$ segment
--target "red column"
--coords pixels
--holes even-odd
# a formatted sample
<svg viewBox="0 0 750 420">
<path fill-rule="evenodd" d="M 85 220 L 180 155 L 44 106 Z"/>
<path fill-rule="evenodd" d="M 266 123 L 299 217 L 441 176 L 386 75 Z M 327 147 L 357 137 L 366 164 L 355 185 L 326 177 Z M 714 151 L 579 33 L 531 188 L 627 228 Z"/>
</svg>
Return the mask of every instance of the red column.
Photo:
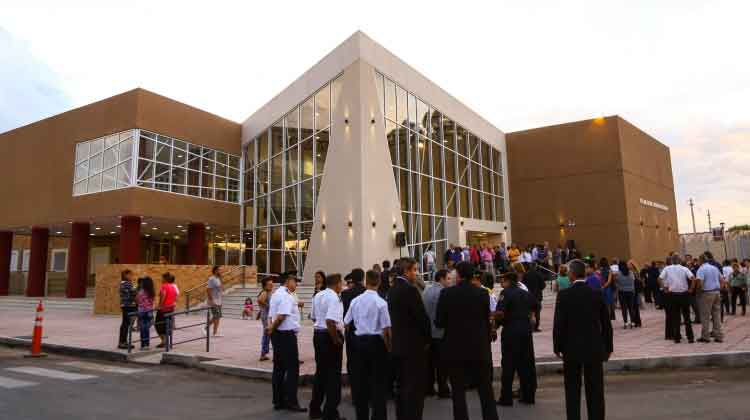
<svg viewBox="0 0 750 420">
<path fill-rule="evenodd" d="M 49 229 L 41 227 L 33 227 L 32 231 L 30 256 L 26 296 L 33 297 L 42 297 L 45 293 L 45 289 L 47 266 Z"/>
<path fill-rule="evenodd" d="M 10 267 L 13 237 L 13 233 L 4 231 L 0 233 L 0 295 L 9 295 L 10 271 Z"/>
<path fill-rule="evenodd" d="M 69 246 L 68 261 L 68 276 L 66 288 L 66 297 L 71 298 L 82 298 L 86 297 L 86 287 L 88 275 L 89 249 L 89 243 L 90 227 L 89 223 L 79 223 L 77 222 L 72 224 L 72 234 Z"/>
<path fill-rule="evenodd" d="M 201 223 L 191 223 L 188 227 L 188 250 L 189 264 L 198 265 L 206 265 L 207 256 L 205 236 L 205 225 Z"/>
<path fill-rule="evenodd" d="M 141 218 L 137 216 L 122 216 L 120 222 L 121 225 L 120 234 L 119 264 L 136 264 L 140 263 L 140 238 Z"/>
</svg>

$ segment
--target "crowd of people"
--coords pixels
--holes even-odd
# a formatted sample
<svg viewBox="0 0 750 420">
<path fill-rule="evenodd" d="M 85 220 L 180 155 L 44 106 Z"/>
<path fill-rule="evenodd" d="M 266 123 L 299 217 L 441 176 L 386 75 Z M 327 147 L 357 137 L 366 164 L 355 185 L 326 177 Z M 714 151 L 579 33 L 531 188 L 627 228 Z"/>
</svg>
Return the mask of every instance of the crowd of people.
<svg viewBox="0 0 750 420">
<path fill-rule="evenodd" d="M 540 331 L 544 291 L 548 286 L 557 294 L 552 333 L 554 353 L 563 360 L 567 419 L 580 419 L 582 381 L 585 385 L 588 419 L 605 418 L 603 366 L 614 350 L 612 327 L 619 310 L 624 329 L 642 328 L 641 310 L 650 306 L 665 313 L 665 339 L 682 342 L 681 325 L 688 342 L 723 342 L 722 322 L 725 316 L 745 316 L 750 282 L 750 260 L 716 262 L 709 251 L 696 258 L 671 254 L 663 261 L 653 261 L 641 267 L 636 261 L 583 256 L 576 250 L 542 244 L 522 248 L 499 246 L 450 247 L 440 268 L 433 252 L 420 262 L 408 257 L 376 264 L 368 272 L 358 267 L 346 275 L 315 272 L 315 292 L 310 313 L 314 332 L 315 372 L 311 402 L 304 408 L 296 396 L 300 362 L 297 335 L 301 327 L 303 305 L 296 293 L 298 279 L 293 271 L 277 276 L 280 287 L 274 291 L 274 279 L 265 278 L 255 304 L 264 331 L 259 361 L 273 360 L 273 408 L 307 413 L 311 419 L 341 420 L 338 408 L 341 402 L 343 355 L 346 351 L 348 380 L 358 420 L 385 420 L 387 399 L 395 401 L 397 419 L 421 419 L 425 397 L 452 398 L 454 419 L 468 419 L 466 389 L 477 389 L 484 420 L 498 419 L 496 406 L 512 406 L 516 397 L 521 404 L 534 405 L 537 385 L 533 333 Z M 165 317 L 173 311 L 179 292 L 170 273 L 164 274 L 157 304 L 153 281 L 145 276 L 133 287 L 134 274 L 126 269 L 120 287 L 123 321 L 120 331 L 120 346 L 127 348 L 128 314 L 138 313 L 142 349 L 149 346 L 150 313 L 156 312 L 156 328 L 164 346 Z M 218 335 L 222 289 L 220 268 L 215 266 L 206 287 L 213 335 Z M 501 355 L 500 396 L 495 400 L 491 346 L 498 341 Z M 252 299 L 246 301 L 242 318 L 251 318 L 255 312 Z M 702 329 L 696 341 L 691 324 L 700 322 Z M 516 374 L 521 387 L 516 394 L 512 387 Z"/>
<path fill-rule="evenodd" d="M 297 389 L 300 362 L 297 337 L 300 327 L 300 309 L 295 294 L 297 279 L 292 272 L 280 275 L 281 285 L 275 292 L 268 279 L 257 301 L 266 320 L 264 326 L 273 346 L 273 403 L 275 409 L 308 413 L 311 419 L 340 419 L 338 407 L 341 402 L 341 377 L 344 350 L 347 355 L 347 371 L 357 420 L 386 419 L 386 400 L 394 399 L 398 419 L 421 419 L 425 397 L 452 398 L 454 419 L 468 419 L 466 389 L 476 389 L 479 395 L 484 420 L 498 419 L 497 405 L 510 406 L 514 404 L 513 380 L 517 374 L 520 382 L 519 403 L 534 404 L 537 387 L 533 335 L 539 328 L 542 293 L 549 277 L 534 262 L 509 264 L 499 275 L 503 290 L 496 296 L 493 291 L 496 277 L 482 262 L 456 261 L 433 273 L 431 285 L 425 285 L 419 272 L 419 262 L 409 257 L 392 262 L 386 261 L 372 270 L 354 269 L 348 275 L 316 273 L 316 291 L 312 307 L 316 367 L 312 398 L 307 408 L 299 404 Z M 573 258 L 565 264 L 566 282 L 558 278 L 556 289 L 561 297 L 568 295 L 555 317 L 555 350 L 574 374 L 566 375 L 566 383 L 578 381 L 578 390 L 571 385 L 571 393 L 580 392 L 581 374 L 588 380 L 598 372 L 590 367 L 607 359 L 612 351 L 610 314 L 599 291 L 590 288 L 586 282 L 586 263 Z M 501 391 L 497 400 L 493 391 L 492 343 L 499 340 L 502 360 Z M 591 318 L 585 326 L 600 325 L 595 329 L 582 330 L 578 319 L 583 316 Z M 593 347 L 580 348 L 576 337 L 588 337 Z M 604 409 L 603 392 L 600 388 L 601 401 L 588 404 Z M 261 357 L 267 357 L 268 347 L 264 342 Z M 577 292 L 582 285 L 590 294 Z"/>
</svg>

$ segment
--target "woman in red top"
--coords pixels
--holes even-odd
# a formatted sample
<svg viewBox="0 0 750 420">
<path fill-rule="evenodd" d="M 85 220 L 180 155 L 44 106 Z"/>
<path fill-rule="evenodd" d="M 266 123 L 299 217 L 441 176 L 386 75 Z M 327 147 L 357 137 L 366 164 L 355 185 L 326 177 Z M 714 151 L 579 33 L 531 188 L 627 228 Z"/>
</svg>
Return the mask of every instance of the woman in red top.
<svg viewBox="0 0 750 420">
<path fill-rule="evenodd" d="M 156 347 L 163 348 L 166 344 L 166 319 L 165 315 L 174 312 L 179 293 L 174 283 L 175 279 L 174 276 L 167 272 L 162 275 L 162 284 L 159 293 L 159 304 L 155 322 L 155 328 L 162 342 Z"/>
</svg>

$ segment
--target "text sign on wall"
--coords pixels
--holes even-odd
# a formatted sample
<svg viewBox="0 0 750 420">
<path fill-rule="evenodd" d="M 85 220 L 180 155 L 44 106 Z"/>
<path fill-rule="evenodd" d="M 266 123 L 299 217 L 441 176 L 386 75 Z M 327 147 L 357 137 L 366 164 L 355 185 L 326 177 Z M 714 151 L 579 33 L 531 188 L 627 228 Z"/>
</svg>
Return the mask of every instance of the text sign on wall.
<svg viewBox="0 0 750 420">
<path fill-rule="evenodd" d="M 642 205 L 651 207 L 664 211 L 668 211 L 669 207 L 660 203 L 659 203 L 644 199 L 645 198 L 640 198 L 640 202 Z"/>
</svg>

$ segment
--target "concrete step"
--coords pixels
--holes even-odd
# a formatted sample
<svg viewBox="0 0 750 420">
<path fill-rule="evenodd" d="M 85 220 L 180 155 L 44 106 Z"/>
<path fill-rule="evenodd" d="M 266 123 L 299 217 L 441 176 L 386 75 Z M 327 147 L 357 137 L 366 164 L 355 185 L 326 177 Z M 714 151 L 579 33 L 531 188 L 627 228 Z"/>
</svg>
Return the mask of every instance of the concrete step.
<svg viewBox="0 0 750 420">
<path fill-rule="evenodd" d="M 92 312 L 94 303 L 93 298 L 70 299 L 62 297 L 36 298 L 21 296 L 2 296 L 0 299 L 0 310 L 5 309 L 25 309 L 34 310 L 40 299 L 42 300 L 45 311 L 50 310 L 60 310 L 83 311 Z"/>
</svg>

